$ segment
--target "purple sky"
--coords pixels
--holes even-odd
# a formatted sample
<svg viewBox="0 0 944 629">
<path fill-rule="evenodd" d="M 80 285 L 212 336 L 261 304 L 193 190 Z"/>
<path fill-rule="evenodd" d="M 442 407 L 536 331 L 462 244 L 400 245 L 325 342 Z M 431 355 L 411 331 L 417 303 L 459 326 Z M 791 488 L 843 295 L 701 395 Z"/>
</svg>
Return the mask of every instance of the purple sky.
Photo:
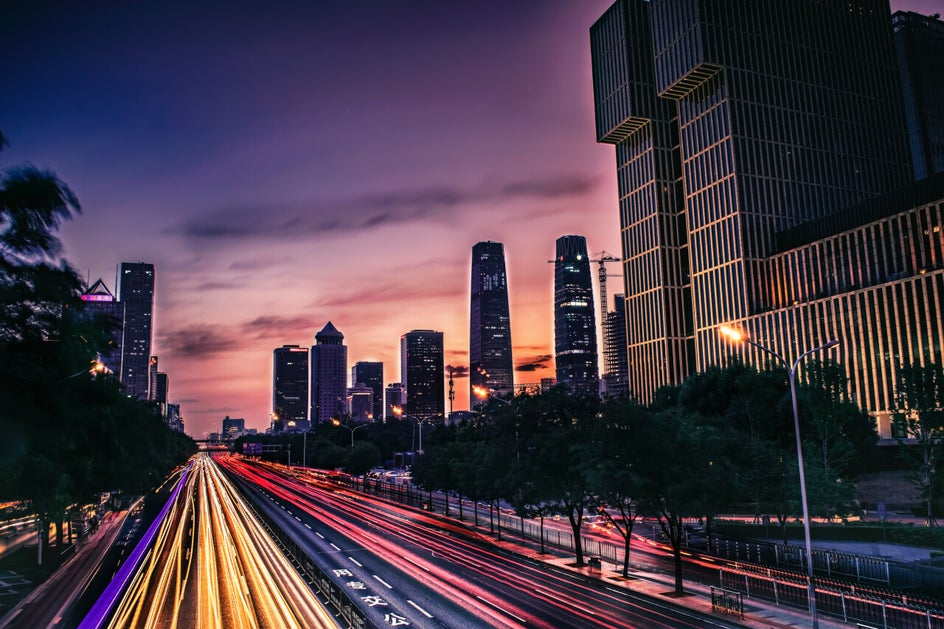
<svg viewBox="0 0 944 629">
<path fill-rule="evenodd" d="M 447 364 L 467 366 L 469 261 L 472 245 L 482 239 L 504 242 L 508 265 L 517 381 L 534 382 L 552 374 L 552 266 L 554 240 L 565 233 L 586 235 L 591 252 L 620 253 L 613 149 L 595 144 L 588 30 L 612 0 L 558 0 L 283 2 L 38 1 L 4 7 L 0 27 L 0 128 L 11 144 L 0 156 L 0 168 L 28 161 L 55 171 L 78 194 L 84 214 L 62 230 L 66 257 L 93 281 L 101 276 L 112 289 L 118 262 L 142 260 L 156 265 L 155 348 L 191 435 L 219 431 L 222 416 L 246 417 L 248 427 L 266 428 L 271 407 L 271 350 L 287 342 L 307 346 L 329 319 L 344 334 L 350 361 L 383 360 L 386 382 L 398 380 L 398 337 L 412 328 L 444 330 Z M 942 13 L 943 0 L 893 2 L 893 8 Z M 456 409 L 467 408 L 467 379 L 457 380 Z M 621 278 L 612 277 L 610 294 L 621 291 Z"/>
</svg>

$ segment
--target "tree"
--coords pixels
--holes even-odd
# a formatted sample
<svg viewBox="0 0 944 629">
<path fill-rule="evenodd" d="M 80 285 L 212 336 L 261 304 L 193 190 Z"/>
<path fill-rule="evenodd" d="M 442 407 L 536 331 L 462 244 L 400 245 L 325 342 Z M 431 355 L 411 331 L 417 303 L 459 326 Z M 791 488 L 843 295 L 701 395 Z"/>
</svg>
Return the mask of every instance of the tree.
<svg viewBox="0 0 944 629">
<path fill-rule="evenodd" d="M 684 519 L 699 516 L 709 510 L 705 503 L 712 500 L 712 492 L 717 490 L 719 478 L 711 469 L 716 463 L 710 447 L 705 446 L 717 442 L 711 427 L 699 423 L 697 416 L 677 407 L 651 415 L 648 421 L 639 423 L 638 439 L 648 446 L 640 450 L 639 465 L 640 473 L 638 497 L 642 509 L 656 518 L 673 551 L 675 574 L 675 594 L 684 594 L 683 586 L 681 550 L 685 537 Z"/>
<path fill-rule="evenodd" d="M 934 363 L 923 365 L 915 363 L 899 369 L 896 385 L 894 423 L 898 429 L 916 441 L 919 454 L 916 464 L 915 482 L 926 504 L 926 526 L 935 526 L 934 506 L 935 488 L 939 482 L 936 473 L 939 466 L 939 450 L 944 434 L 944 371 L 940 365 Z"/>
<path fill-rule="evenodd" d="M 640 449 L 648 447 L 637 434 L 640 423 L 648 420 L 643 415 L 649 412 L 627 398 L 614 398 L 604 404 L 601 420 L 594 427 L 592 439 L 584 443 L 583 469 L 587 479 L 593 506 L 620 534 L 624 543 L 624 558 L 621 575 L 627 578 L 629 573 L 631 542 L 634 524 L 639 514 L 640 472 Z"/>
</svg>

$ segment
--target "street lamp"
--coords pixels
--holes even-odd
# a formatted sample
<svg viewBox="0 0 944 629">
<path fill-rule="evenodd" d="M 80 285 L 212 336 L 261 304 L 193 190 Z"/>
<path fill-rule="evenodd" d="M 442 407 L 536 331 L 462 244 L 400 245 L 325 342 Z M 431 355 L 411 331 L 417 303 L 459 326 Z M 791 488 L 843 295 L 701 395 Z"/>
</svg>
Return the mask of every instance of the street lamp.
<svg viewBox="0 0 944 629">
<path fill-rule="evenodd" d="M 88 369 L 84 369 L 61 379 L 60 382 L 81 376 L 81 375 L 86 374 L 90 375 L 94 378 L 109 371 L 106 366 L 101 360 L 100 356 L 96 355 L 96 358 L 90 361 L 90 365 Z"/>
<path fill-rule="evenodd" d="M 800 483 L 807 562 L 809 603 L 813 629 L 818 629 L 818 622 L 816 609 L 811 540 L 811 526 L 808 505 L 800 430 L 796 388 L 796 371 L 800 363 L 804 358 L 813 353 L 827 350 L 840 344 L 839 340 L 834 339 L 818 347 L 808 350 L 800 355 L 791 366 L 785 358 L 776 352 L 752 340 L 744 333 L 728 326 L 720 326 L 719 332 L 733 342 L 738 343 L 744 342 L 775 357 L 788 371 L 788 378 L 791 394 Z"/>
<path fill-rule="evenodd" d="M 472 389 L 473 394 L 484 401 L 490 399 L 498 401 L 510 407 L 513 405 L 510 401 L 495 395 L 496 391 L 493 389 L 487 389 L 483 387 L 475 385 Z"/>
<path fill-rule="evenodd" d="M 349 430 L 351 434 L 351 448 L 354 449 L 354 432 L 361 428 L 365 428 L 370 424 L 362 424 L 352 427 L 348 425 L 344 424 L 339 420 L 335 418 L 331 418 L 331 423 L 335 426 L 343 427 Z"/>
<path fill-rule="evenodd" d="M 404 419 L 402 418 L 412 419 L 417 423 L 419 434 L 419 447 L 416 453 L 421 455 L 423 454 L 422 435 L 422 425 L 428 420 L 411 416 L 405 414 L 402 406 L 395 405 L 391 406 L 391 410 L 398 419 Z"/>
</svg>

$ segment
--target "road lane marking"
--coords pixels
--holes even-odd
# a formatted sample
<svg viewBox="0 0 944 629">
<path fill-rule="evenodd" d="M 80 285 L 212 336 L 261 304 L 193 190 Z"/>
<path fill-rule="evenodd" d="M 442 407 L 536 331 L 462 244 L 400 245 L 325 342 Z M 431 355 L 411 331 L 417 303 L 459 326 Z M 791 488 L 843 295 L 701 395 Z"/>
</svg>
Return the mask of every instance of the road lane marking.
<svg viewBox="0 0 944 629">
<path fill-rule="evenodd" d="M 388 583 L 376 575 L 373 575 L 374 578 L 383 585 L 389 589 L 393 589 L 393 586 Z"/>
<path fill-rule="evenodd" d="M 306 527 L 310 530 L 312 530 L 312 528 L 309 524 L 305 523 L 304 524 L 305 528 Z"/>
<path fill-rule="evenodd" d="M 315 532 L 315 533 L 319 538 L 324 539 L 325 539 L 323 535 L 319 532 Z"/>
<path fill-rule="evenodd" d="M 298 516 L 294 516 L 294 517 L 297 521 L 301 522 L 301 520 Z"/>
<path fill-rule="evenodd" d="M 330 546 L 334 548 L 335 550 L 339 551 L 341 550 L 338 546 L 333 543 L 330 543 Z"/>
<path fill-rule="evenodd" d="M 406 556 L 402 556 L 403 559 L 415 565 L 423 570 L 427 572 L 430 572 L 430 570 L 416 561 Z"/>
<path fill-rule="evenodd" d="M 364 566 L 352 557 L 348 557 L 349 560 L 359 567 L 363 567 Z"/>
<path fill-rule="evenodd" d="M 525 620 L 495 604 L 485 599 L 480 596 L 476 596 L 477 599 L 499 611 L 515 619 L 521 623 L 525 623 Z"/>
<path fill-rule="evenodd" d="M 428 618 L 432 619 L 433 616 L 413 601 L 408 599 L 407 602 L 408 603 Z"/>
</svg>

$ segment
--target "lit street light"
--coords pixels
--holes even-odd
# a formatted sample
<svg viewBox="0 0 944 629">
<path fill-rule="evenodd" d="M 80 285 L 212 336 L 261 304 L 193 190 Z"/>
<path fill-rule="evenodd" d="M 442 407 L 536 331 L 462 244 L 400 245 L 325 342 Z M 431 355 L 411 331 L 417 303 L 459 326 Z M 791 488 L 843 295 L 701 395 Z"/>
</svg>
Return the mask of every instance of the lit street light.
<svg viewBox="0 0 944 629">
<path fill-rule="evenodd" d="M 818 622 L 816 609 L 811 540 L 811 526 L 809 514 L 799 422 L 796 388 L 796 370 L 802 360 L 810 354 L 828 349 L 839 345 L 839 341 L 834 339 L 818 347 L 808 350 L 800 355 L 791 366 L 785 358 L 776 352 L 750 339 L 746 334 L 727 326 L 720 326 L 719 332 L 733 342 L 738 343 L 744 342 L 777 358 L 788 371 L 788 378 L 791 394 L 800 483 L 804 530 L 807 561 L 809 603 L 813 629 L 818 629 Z"/>
<path fill-rule="evenodd" d="M 489 389 L 479 386 L 473 386 L 472 389 L 474 395 L 484 401 L 489 399 L 496 400 L 510 407 L 513 404 L 509 401 L 494 394 L 497 392 L 493 389 Z"/>
<path fill-rule="evenodd" d="M 354 449 L 354 432 L 361 428 L 365 428 L 370 424 L 362 424 L 352 427 L 346 424 L 344 424 L 339 420 L 335 418 L 331 418 L 331 422 L 334 426 L 343 427 L 350 431 L 351 435 L 351 448 Z"/>
<path fill-rule="evenodd" d="M 402 406 L 394 405 L 391 408 L 392 412 L 396 415 L 398 419 L 412 419 L 417 423 L 419 431 L 419 447 L 416 454 L 423 455 L 422 434 L 422 425 L 428 420 L 410 416 L 405 414 Z"/>
</svg>

